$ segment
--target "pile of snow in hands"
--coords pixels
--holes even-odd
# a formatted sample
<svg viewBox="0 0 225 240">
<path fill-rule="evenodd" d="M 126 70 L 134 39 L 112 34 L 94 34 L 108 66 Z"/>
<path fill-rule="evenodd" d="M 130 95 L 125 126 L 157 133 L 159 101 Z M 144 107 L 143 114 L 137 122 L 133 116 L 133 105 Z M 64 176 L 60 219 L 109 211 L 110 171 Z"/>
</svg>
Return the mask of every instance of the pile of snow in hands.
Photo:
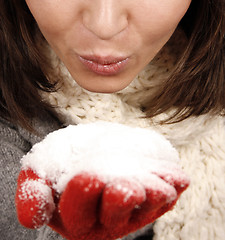
<svg viewBox="0 0 225 240">
<path fill-rule="evenodd" d="M 31 168 L 35 172 L 43 179 L 47 179 L 54 183 L 53 187 L 58 193 L 62 193 L 69 181 L 77 174 L 86 172 L 97 176 L 106 182 L 121 179 L 134 180 L 147 187 L 150 183 L 151 187 L 162 189 L 165 185 L 162 180 L 158 177 L 158 173 L 168 172 L 170 177 L 176 175 L 176 179 L 185 178 L 178 165 L 179 158 L 176 150 L 172 146 L 168 140 L 158 133 L 152 130 L 130 127 L 116 123 L 100 122 L 95 123 L 81 124 L 74 126 L 69 126 L 51 133 L 41 142 L 33 146 L 30 152 L 21 159 L 23 169 Z"/>
</svg>

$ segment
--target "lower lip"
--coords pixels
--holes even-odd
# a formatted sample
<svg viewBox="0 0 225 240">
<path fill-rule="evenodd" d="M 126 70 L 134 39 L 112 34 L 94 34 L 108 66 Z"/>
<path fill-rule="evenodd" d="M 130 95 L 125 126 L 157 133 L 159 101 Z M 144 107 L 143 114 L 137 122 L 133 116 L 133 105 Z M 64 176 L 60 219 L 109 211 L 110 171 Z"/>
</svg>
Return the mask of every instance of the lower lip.
<svg viewBox="0 0 225 240">
<path fill-rule="evenodd" d="M 90 70 L 95 73 L 101 75 L 106 76 L 115 75 L 121 72 L 128 63 L 128 60 L 130 59 L 127 58 L 123 60 L 107 64 L 101 64 L 92 60 L 89 60 L 84 58 L 80 56 L 79 57 L 80 61 Z"/>
</svg>

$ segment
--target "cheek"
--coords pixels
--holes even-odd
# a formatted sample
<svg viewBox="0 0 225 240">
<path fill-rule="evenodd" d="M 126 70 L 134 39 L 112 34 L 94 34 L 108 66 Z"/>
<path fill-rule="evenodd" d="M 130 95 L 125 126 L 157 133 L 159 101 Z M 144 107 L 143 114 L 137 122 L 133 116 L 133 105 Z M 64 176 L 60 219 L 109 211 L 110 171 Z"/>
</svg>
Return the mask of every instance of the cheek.
<svg viewBox="0 0 225 240">
<path fill-rule="evenodd" d="M 135 20 L 139 26 L 140 31 L 147 37 L 150 37 L 154 42 L 154 39 L 157 40 L 162 37 L 162 38 L 171 35 L 176 28 L 180 21 L 187 11 L 190 4 L 191 0 L 169 0 L 171 1 L 165 0 L 160 1 L 162 2 L 155 1 L 147 3 L 145 8 L 140 8 L 137 12 Z"/>
<path fill-rule="evenodd" d="M 43 0 L 39 1 L 35 0 L 26 0 L 26 2 L 39 27 L 43 33 L 57 34 L 66 30 L 75 22 L 78 14 L 79 8 L 80 10 L 79 3 L 80 1 L 77 0 L 64 2 L 66 0 L 57 0 L 59 1 L 51 0 Z"/>
</svg>

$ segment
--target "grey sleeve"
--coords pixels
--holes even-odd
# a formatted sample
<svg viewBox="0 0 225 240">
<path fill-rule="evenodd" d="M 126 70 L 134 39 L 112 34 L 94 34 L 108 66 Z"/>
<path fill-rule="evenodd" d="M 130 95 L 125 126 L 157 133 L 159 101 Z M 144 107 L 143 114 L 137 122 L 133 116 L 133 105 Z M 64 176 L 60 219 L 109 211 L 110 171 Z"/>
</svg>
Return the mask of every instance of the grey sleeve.
<svg viewBox="0 0 225 240">
<path fill-rule="evenodd" d="M 1 164 L 0 175 L 0 186 L 1 196 L 0 207 L 1 211 L 0 218 L 0 240 L 32 240 L 39 239 L 43 240 L 64 239 L 47 227 L 45 227 L 39 230 L 33 230 L 27 229 L 20 225 L 17 219 L 16 211 L 15 206 L 15 195 L 17 184 L 17 179 L 20 169 L 20 160 L 22 156 L 30 150 L 32 144 L 23 137 L 15 127 L 8 123 L 0 119 L 0 160 Z"/>
<path fill-rule="evenodd" d="M 4 125 L 1 121 L 0 128 L 0 160 L 1 164 L 0 177 L 1 187 L 0 185 L 1 195 L 1 199 L 0 206 L 1 210 L 0 221 L 1 225 L 0 232 L 1 239 L 4 240 L 12 239 L 13 240 L 22 239 L 26 240 L 30 239 L 36 239 L 37 232 L 21 227 L 17 220 L 14 201 L 16 188 L 17 178 L 20 168 L 20 159 L 26 151 L 29 151 L 31 145 L 19 136 L 15 129 L 14 129 L 8 125 Z"/>
</svg>

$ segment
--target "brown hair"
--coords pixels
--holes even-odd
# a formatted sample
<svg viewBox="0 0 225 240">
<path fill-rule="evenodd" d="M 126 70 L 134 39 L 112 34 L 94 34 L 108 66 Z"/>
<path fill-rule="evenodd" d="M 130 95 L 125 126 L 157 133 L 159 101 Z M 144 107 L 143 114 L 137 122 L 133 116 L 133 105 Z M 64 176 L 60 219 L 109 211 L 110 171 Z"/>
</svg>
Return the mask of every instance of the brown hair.
<svg viewBox="0 0 225 240">
<path fill-rule="evenodd" d="M 50 110 L 50 106 L 43 102 L 39 94 L 38 90 L 49 91 L 54 91 L 55 85 L 49 82 L 45 74 L 46 71 L 40 67 L 40 63 L 47 66 L 48 63 L 43 64 L 46 60 L 41 54 L 36 43 L 37 27 L 36 23 L 29 10 L 24 0 L 0 0 L 0 44 L 1 48 L 0 53 L 0 116 L 12 122 L 17 123 L 31 131 L 30 119 L 40 114 L 40 111 Z"/>
<path fill-rule="evenodd" d="M 217 114 L 224 114 L 225 104 L 225 81 L 224 77 L 225 63 L 225 47 L 224 43 L 225 35 L 225 0 L 192 0 L 191 6 L 180 24 L 185 31 L 188 38 L 188 43 L 186 48 L 178 62 L 174 71 L 161 87 L 157 93 L 148 100 L 145 111 L 148 117 L 152 117 L 171 109 L 171 107 L 176 107 L 174 114 L 163 122 L 175 122 L 180 121 L 191 116 L 197 116 L 208 113 Z"/>
<path fill-rule="evenodd" d="M 192 0 L 191 6 L 182 20 L 180 24 L 187 36 L 188 40 L 188 44 L 177 65 L 175 70 L 172 75 L 162 86 L 156 94 L 150 97 L 145 109 L 148 117 L 152 117 L 167 110 L 175 106 L 178 111 L 170 118 L 174 121 L 179 121 L 193 115 L 198 115 L 210 112 L 217 113 L 221 113 L 225 106 L 224 61 L 225 63 L 224 48 L 225 19 L 224 16 L 225 11 L 224 0 Z M 1 47 L 0 54 L 0 113 L 2 117 L 19 124 L 27 128 L 29 127 L 29 119 L 36 116 L 40 110 L 49 110 L 49 106 L 43 102 L 38 92 L 39 89 L 46 91 L 55 91 L 55 85 L 50 83 L 47 76 L 48 68 L 48 63 L 40 64 L 46 61 L 39 50 L 34 36 L 41 34 L 24 0 L 0 0 L 0 43 Z M 42 68 L 41 65 L 46 66 L 46 70 Z"/>
</svg>

